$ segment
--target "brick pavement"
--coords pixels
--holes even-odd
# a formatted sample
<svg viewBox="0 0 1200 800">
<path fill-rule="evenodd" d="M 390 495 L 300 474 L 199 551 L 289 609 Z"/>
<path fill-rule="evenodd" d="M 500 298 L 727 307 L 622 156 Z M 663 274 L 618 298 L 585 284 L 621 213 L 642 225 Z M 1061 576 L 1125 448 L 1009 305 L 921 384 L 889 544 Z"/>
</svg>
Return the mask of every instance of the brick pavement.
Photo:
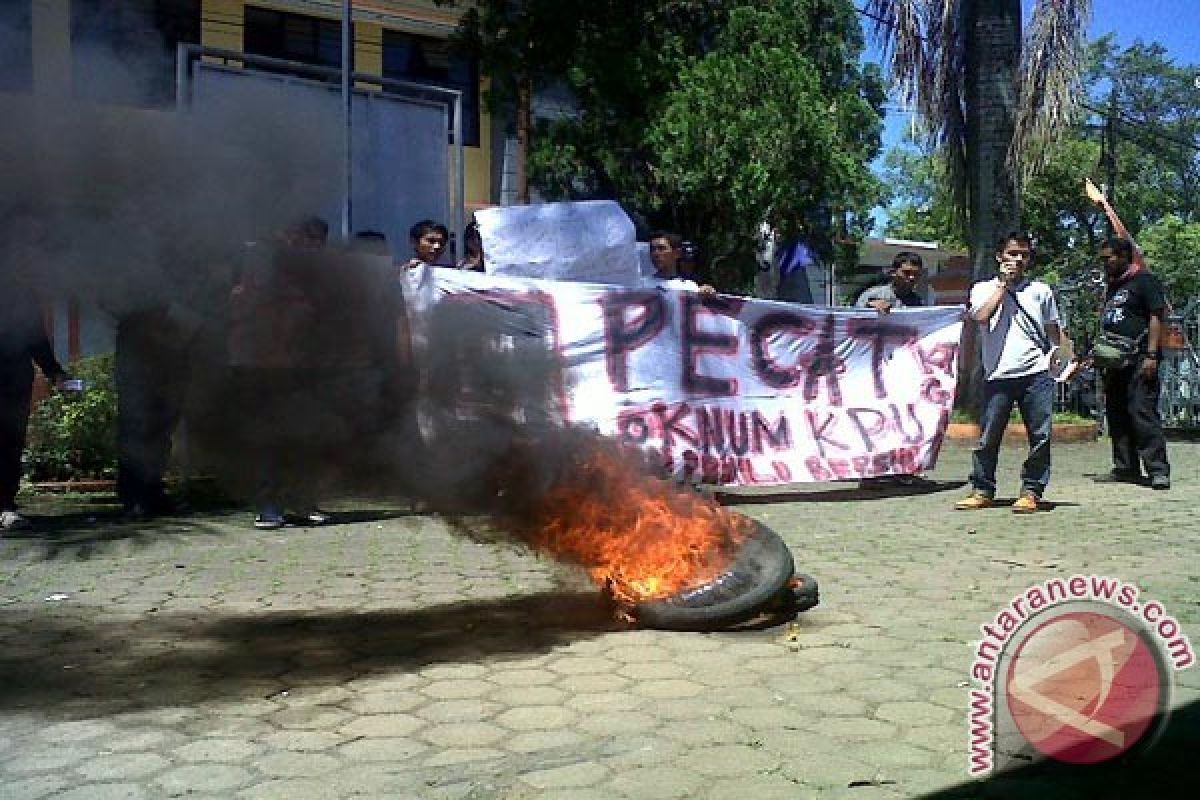
<svg viewBox="0 0 1200 800">
<path fill-rule="evenodd" d="M 1101 572 L 1134 581 L 1178 618 L 1194 642 L 1200 642 L 1200 604 L 1195 593 L 1200 542 L 1192 516 L 1200 496 L 1200 444 L 1173 444 L 1176 488 L 1165 494 L 1134 486 L 1095 485 L 1083 475 L 1107 468 L 1104 444 L 1057 447 L 1052 511 L 1019 519 L 1004 509 L 952 513 L 968 460 L 965 448 L 949 446 L 934 474 L 936 492 L 862 492 L 845 484 L 812 486 L 784 499 L 742 498 L 740 509 L 781 531 L 804 568 L 820 578 L 824 602 L 790 626 L 715 635 L 621 629 L 578 575 L 519 549 L 464 537 L 432 517 L 392 514 L 316 529 L 252 531 L 246 515 L 200 514 L 131 527 L 81 513 L 50 520 L 52 531 L 0 541 L 0 798 L 471 798 L 590 800 L 594 798 L 883 798 L 920 796 L 1138 796 L 1128 784 L 1148 771 L 1030 771 L 974 784 L 966 780 L 966 680 L 978 629 L 1013 595 L 1035 582 L 1076 572 Z M 1156 754 L 1185 766 L 1199 739 L 1200 669 L 1180 673 L 1173 704 L 1180 708 Z M 1001 461 L 1002 486 L 1013 493 L 1022 450 L 1006 448 Z M 1155 766 L 1159 782 L 1180 778 Z"/>
</svg>

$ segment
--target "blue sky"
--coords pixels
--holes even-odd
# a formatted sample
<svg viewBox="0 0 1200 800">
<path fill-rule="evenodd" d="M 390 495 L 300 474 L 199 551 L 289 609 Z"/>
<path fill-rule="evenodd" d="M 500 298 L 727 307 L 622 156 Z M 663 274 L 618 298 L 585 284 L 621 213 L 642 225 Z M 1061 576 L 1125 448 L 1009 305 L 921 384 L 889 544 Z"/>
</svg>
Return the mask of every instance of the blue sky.
<svg viewBox="0 0 1200 800">
<path fill-rule="evenodd" d="M 1110 32 L 1116 32 L 1118 44 L 1123 47 L 1131 45 L 1137 40 L 1161 43 L 1177 66 L 1193 65 L 1200 81 L 1200 0 L 1094 0 L 1089 38 L 1094 39 Z M 912 116 L 903 112 L 889 111 L 886 118 L 883 144 L 885 151 L 901 140 Z M 864 55 L 864 60 L 879 60 L 879 53 L 870 45 L 870 20 L 864 20 L 864 26 L 868 31 L 869 49 Z M 1022 0 L 1027 15 L 1034 5 L 1031 0 Z M 877 223 L 885 218 L 879 213 Z"/>
</svg>

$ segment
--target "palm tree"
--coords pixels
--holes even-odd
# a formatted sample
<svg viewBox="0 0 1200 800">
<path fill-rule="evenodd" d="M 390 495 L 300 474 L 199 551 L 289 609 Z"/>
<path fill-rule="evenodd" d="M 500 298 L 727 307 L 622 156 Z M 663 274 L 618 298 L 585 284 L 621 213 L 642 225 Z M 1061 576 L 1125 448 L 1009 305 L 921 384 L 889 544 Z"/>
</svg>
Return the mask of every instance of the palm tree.
<svg viewBox="0 0 1200 800">
<path fill-rule="evenodd" d="M 1021 0 L 867 0 L 864 12 L 876 21 L 875 33 L 887 55 L 892 78 L 919 115 L 931 137 L 942 149 L 972 255 L 972 273 L 976 278 L 988 274 L 992 266 L 991 253 L 997 237 L 1020 227 L 1019 184 L 1039 166 L 1047 143 L 1072 115 L 1081 96 L 1080 65 L 1091 0 L 1035 0 L 1029 33 L 1023 37 Z"/>
</svg>

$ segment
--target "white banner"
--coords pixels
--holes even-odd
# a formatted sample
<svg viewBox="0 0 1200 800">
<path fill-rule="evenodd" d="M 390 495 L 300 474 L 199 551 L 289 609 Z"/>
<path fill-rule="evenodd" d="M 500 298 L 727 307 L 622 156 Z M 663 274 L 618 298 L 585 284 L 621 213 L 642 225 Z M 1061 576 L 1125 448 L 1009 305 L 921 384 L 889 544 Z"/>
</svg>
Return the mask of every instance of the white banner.
<svg viewBox="0 0 1200 800">
<path fill-rule="evenodd" d="M 962 307 L 905 308 L 883 316 L 874 311 L 797 305 L 727 296 L 705 297 L 697 292 L 516 279 L 443 269 L 426 269 L 413 276 L 417 284 L 411 305 L 418 341 L 445 360 L 447 347 L 465 348 L 474 358 L 501 359 L 549 365 L 541 401 L 557 419 L 588 426 L 656 453 L 678 478 L 718 485 L 769 485 L 913 473 L 933 467 L 948 422 L 955 388 Z M 456 392 L 466 404 L 486 395 L 468 379 Z M 466 328 L 477 341 L 465 345 L 452 342 Z M 438 372 L 479 372 L 479 366 Z M 531 410 L 505 409 L 525 419 Z M 448 309 L 468 317 L 444 315 Z"/>
<path fill-rule="evenodd" d="M 636 247 L 634 224 L 617 203 L 610 201 L 585 201 L 494 207 L 475 212 L 486 257 L 485 268 L 488 274 L 530 278 L 637 286 L 641 284 L 641 274 Z"/>
</svg>

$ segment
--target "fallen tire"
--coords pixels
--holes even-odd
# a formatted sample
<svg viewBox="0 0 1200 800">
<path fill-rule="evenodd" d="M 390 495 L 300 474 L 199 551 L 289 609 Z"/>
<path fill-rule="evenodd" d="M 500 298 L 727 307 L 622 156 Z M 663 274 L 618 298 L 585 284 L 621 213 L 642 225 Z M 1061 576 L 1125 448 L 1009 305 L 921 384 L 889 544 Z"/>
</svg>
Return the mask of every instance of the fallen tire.
<svg viewBox="0 0 1200 800">
<path fill-rule="evenodd" d="M 721 630 L 748 621 L 773 606 L 777 606 L 780 595 L 793 591 L 790 586 L 794 573 L 794 562 L 790 550 L 775 532 L 760 523 L 755 523 L 755 529 L 743 543 L 734 561 L 727 570 L 706 584 L 634 606 L 632 613 L 638 624 L 644 627 L 668 630 L 695 631 Z M 806 576 L 812 597 L 809 608 L 816 604 L 816 583 Z"/>
</svg>

